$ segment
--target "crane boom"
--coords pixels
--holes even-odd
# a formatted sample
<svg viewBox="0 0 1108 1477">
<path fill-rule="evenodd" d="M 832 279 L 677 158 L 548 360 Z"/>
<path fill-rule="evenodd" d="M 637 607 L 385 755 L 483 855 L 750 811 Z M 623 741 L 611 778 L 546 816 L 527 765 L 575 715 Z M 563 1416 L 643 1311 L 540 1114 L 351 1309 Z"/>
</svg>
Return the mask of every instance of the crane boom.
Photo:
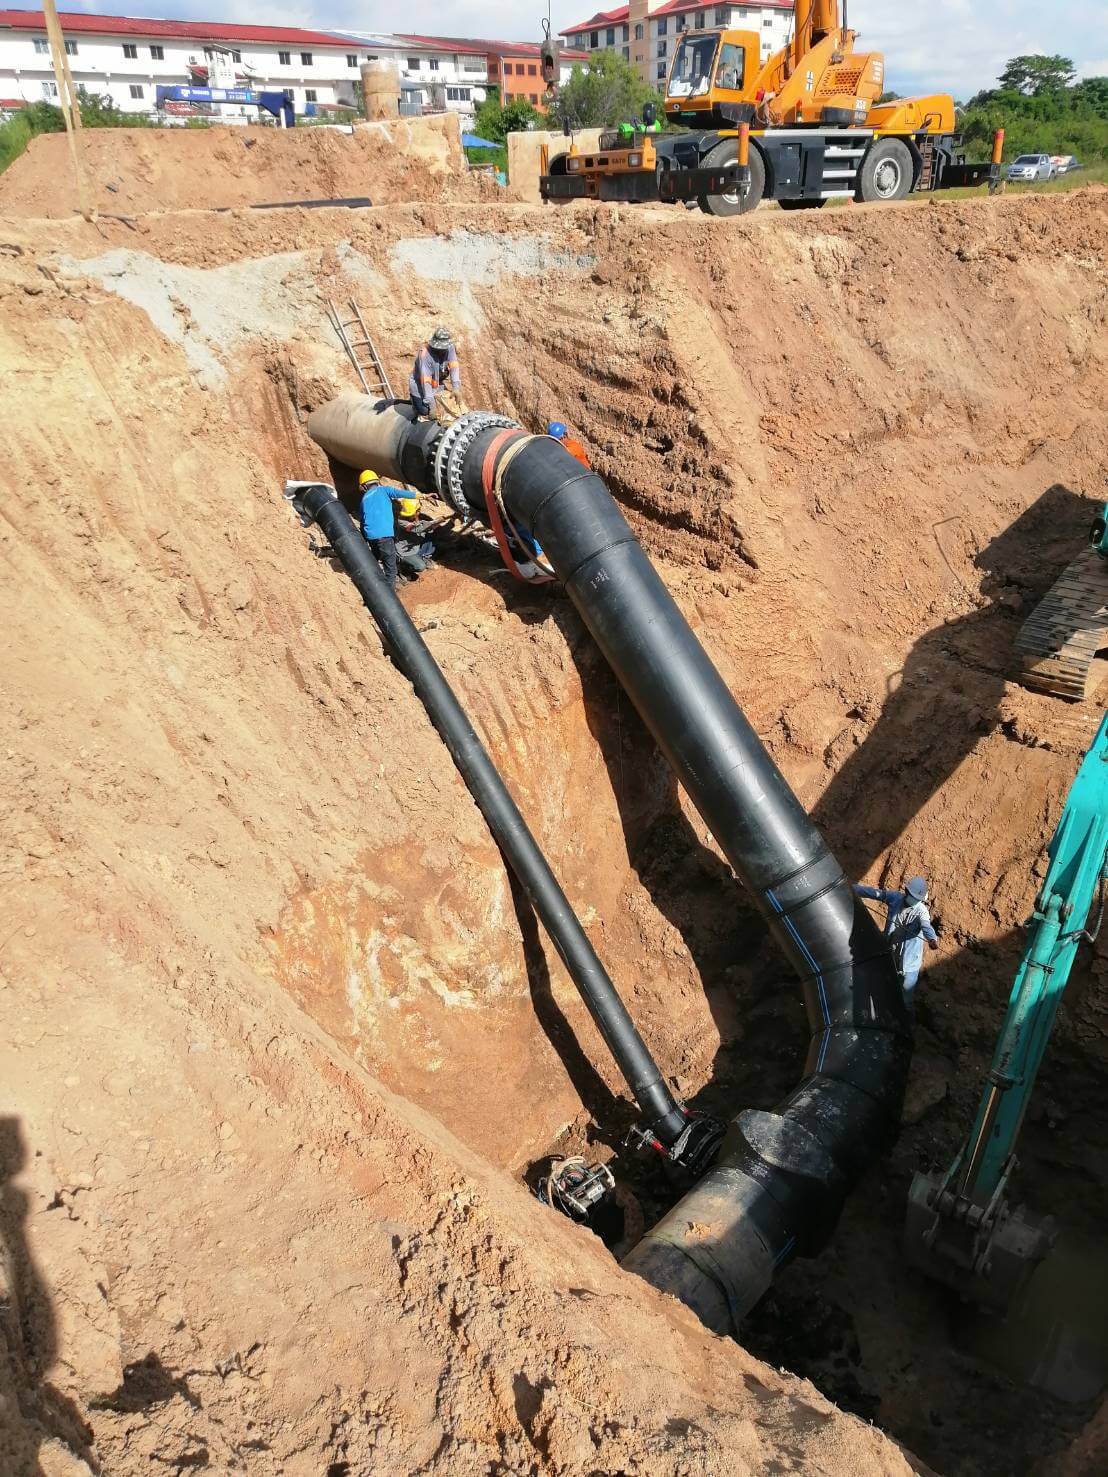
<svg viewBox="0 0 1108 1477">
<path fill-rule="evenodd" d="M 1015 1148 L 1063 994 L 1081 941 L 1095 939 L 1103 914 L 1108 866 L 1108 719 L 1107 715 L 1077 774 L 1048 850 L 1049 866 L 1030 921 L 1029 938 L 1016 977 L 971 1132 L 945 1176 L 916 1174 L 911 1188 L 904 1249 L 909 1262 L 975 1300 L 1003 1310 L 1053 1243 L 1053 1222 L 1008 1206 L 1006 1192 L 1017 1163 Z M 1098 913 L 1091 931 L 1087 925 L 1095 904 Z"/>
</svg>

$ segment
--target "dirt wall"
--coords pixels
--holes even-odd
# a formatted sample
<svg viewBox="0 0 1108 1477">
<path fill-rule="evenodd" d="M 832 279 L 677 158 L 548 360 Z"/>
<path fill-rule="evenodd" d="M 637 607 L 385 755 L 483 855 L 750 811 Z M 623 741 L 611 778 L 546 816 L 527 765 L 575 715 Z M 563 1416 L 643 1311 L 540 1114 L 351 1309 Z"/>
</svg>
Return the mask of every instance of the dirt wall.
<svg viewBox="0 0 1108 1477">
<path fill-rule="evenodd" d="M 367 197 L 377 204 L 406 200 L 477 197 L 484 187 L 467 177 L 457 115 L 360 124 L 351 133 L 314 126 L 288 130 L 260 126 L 236 127 L 83 130 L 82 145 L 93 203 L 104 213 L 131 215 L 154 211 L 228 209 L 288 201 Z M 67 142 L 62 133 L 36 136 L 23 156 L 0 175 L 0 216 L 65 217 L 79 210 Z"/>
<path fill-rule="evenodd" d="M 1042 843 L 1097 713 L 1025 695 L 1005 675 L 1019 614 L 1071 553 L 1099 485 L 1104 392 L 1106 195 L 721 223 L 658 213 L 496 211 L 464 205 L 50 226 L 7 220 L 0 235 L 0 364 L 13 414 L 0 429 L 3 580 L 0 1065 L 15 1111 L 3 1132 L 7 1302 L 0 1303 L 9 1466 L 138 1473 L 156 1462 L 259 1472 L 541 1470 L 906 1472 L 902 1456 L 876 1431 L 694 1323 L 615 1267 L 598 1242 L 541 1210 L 509 1176 L 565 1128 L 617 1144 L 628 1121 L 620 1086 L 552 952 L 516 909 L 485 828 L 408 687 L 387 662 L 348 581 L 312 552 L 278 490 L 285 477 L 325 474 L 301 428 L 307 410 L 353 380 L 322 318 L 324 296 L 357 295 L 398 384 L 416 343 L 439 318 L 456 326 L 468 400 L 503 407 L 536 427 L 558 414 L 580 435 L 772 752 L 855 876 L 931 874 L 944 946 L 928 982 L 913 1115 L 896 1156 L 866 1181 L 827 1256 L 781 1279 L 804 1290 L 788 1326 L 850 1328 L 836 1390 L 946 1470 L 981 1471 L 990 1440 L 973 1425 L 987 1399 L 1024 1467 L 1057 1449 L 1058 1427 L 1027 1399 L 952 1365 L 935 1295 L 899 1271 L 898 1216 L 910 1169 L 956 1147 L 1003 1006 Z M 706 1107 L 771 1102 L 797 1079 L 804 1034 L 795 985 L 761 946 L 761 929 L 561 596 L 515 589 L 484 546 L 461 543 L 404 597 L 490 746 L 669 1078 Z M 1031 1124 L 1026 1158 L 1091 1225 L 1104 1206 L 1099 1154 L 1106 1002 L 1098 957 L 1063 1020 L 1042 1089 L 1069 1112 L 1068 1132 Z"/>
</svg>

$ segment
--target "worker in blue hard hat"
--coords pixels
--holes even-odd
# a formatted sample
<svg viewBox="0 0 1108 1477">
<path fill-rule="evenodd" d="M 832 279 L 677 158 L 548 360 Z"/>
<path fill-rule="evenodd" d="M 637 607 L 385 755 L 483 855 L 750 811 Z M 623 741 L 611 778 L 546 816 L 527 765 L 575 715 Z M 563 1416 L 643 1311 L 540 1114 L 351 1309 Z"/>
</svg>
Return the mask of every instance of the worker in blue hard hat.
<svg viewBox="0 0 1108 1477">
<path fill-rule="evenodd" d="M 928 884 L 922 876 L 912 876 L 905 884 L 903 890 L 883 889 L 855 883 L 853 891 L 858 897 L 875 900 L 885 905 L 887 912 L 885 934 L 891 945 L 908 1005 L 914 1012 L 914 993 L 922 967 L 925 941 L 930 950 L 938 949 L 938 938 L 932 923 L 928 906 Z"/>
<path fill-rule="evenodd" d="M 592 470 L 583 444 L 577 439 L 570 436 L 567 425 L 561 421 L 556 420 L 549 423 L 547 430 L 547 435 L 557 441 L 587 469 Z"/>
</svg>

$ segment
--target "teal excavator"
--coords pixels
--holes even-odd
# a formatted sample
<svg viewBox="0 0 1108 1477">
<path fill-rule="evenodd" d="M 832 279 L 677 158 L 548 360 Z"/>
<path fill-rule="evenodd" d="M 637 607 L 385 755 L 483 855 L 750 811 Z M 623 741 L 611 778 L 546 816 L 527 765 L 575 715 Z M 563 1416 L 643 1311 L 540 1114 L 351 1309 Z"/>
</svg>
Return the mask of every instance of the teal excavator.
<svg viewBox="0 0 1108 1477">
<path fill-rule="evenodd" d="M 1030 921 L 1028 941 L 1016 978 L 972 1130 L 946 1174 L 916 1175 L 910 1192 L 904 1250 L 908 1262 L 988 1310 L 1004 1313 L 1055 1242 L 1054 1222 L 1009 1204 L 1009 1189 L 1017 1164 L 1015 1148 L 1057 1012 L 1081 942 L 1095 940 L 1103 917 L 1108 859 L 1108 715 L 1079 769 L 1048 851 L 1049 866 Z"/>
</svg>

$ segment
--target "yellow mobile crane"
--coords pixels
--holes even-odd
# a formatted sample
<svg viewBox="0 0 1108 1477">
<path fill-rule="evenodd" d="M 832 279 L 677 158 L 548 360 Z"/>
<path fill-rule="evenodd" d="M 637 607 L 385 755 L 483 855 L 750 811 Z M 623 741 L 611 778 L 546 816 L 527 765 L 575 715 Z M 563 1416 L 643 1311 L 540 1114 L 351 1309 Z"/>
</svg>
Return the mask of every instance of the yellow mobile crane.
<svg viewBox="0 0 1108 1477">
<path fill-rule="evenodd" d="M 788 45 L 762 63 L 758 32 L 726 29 L 685 31 L 673 57 L 663 106 L 667 120 L 688 126 L 688 132 L 654 135 L 652 117 L 628 139 L 605 134 L 596 153 L 580 154 L 576 148 L 549 158 L 539 184 L 544 199 L 560 202 L 577 198 L 622 201 L 697 201 L 704 212 L 724 216 L 750 212 L 765 198 L 775 199 L 785 208 L 816 208 L 837 195 L 864 201 L 900 200 L 911 194 L 998 180 L 999 156 L 990 164 L 968 164 L 956 150 L 954 101 L 948 94 L 878 103 L 886 80 L 882 53 L 855 51 L 856 33 L 840 22 L 839 0 L 794 0 L 794 29 Z"/>
</svg>

